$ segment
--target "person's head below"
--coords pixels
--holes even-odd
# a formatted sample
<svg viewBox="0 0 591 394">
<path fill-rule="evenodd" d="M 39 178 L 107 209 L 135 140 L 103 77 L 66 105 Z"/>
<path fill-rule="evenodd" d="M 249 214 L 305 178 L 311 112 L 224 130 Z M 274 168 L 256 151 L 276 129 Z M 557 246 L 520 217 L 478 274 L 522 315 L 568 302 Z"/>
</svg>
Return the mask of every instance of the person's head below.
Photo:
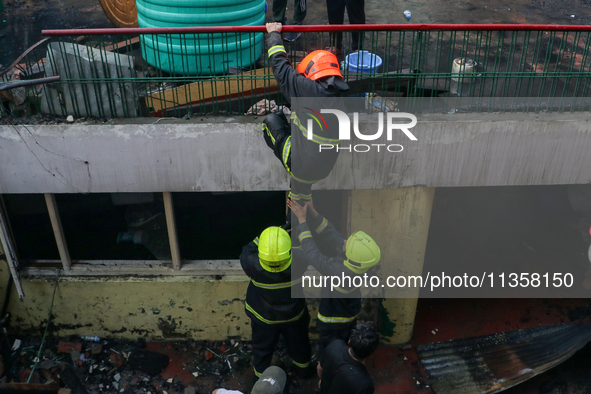
<svg viewBox="0 0 591 394">
<path fill-rule="evenodd" d="M 348 344 L 350 346 L 353 357 L 361 361 L 363 361 L 369 357 L 377 348 L 379 343 L 379 336 L 377 331 L 373 324 L 368 322 L 364 322 L 358 324 L 353 327 L 350 333 Z"/>
<path fill-rule="evenodd" d="M 311 80 L 319 82 L 332 77 L 340 78 L 342 81 L 342 76 L 336 55 L 328 51 L 322 50 L 316 50 L 307 55 L 297 67 L 298 73 Z"/>
<path fill-rule="evenodd" d="M 381 257 L 381 251 L 374 239 L 363 231 L 357 231 L 348 238 L 344 246 L 346 257 L 344 264 L 348 269 L 357 274 L 363 274 L 380 261 Z"/>
<path fill-rule="evenodd" d="M 282 394 L 285 388 L 287 379 L 286 374 L 282 369 L 276 366 L 270 366 L 263 372 L 255 384 L 252 389 L 251 394 Z M 218 388 L 213 391 L 212 394 L 244 394 L 240 391 L 234 390 L 227 390 L 223 388 Z"/>
<path fill-rule="evenodd" d="M 255 384 L 250 394 L 282 394 L 284 391 L 286 383 L 286 373 L 280 368 L 276 366 L 270 366 L 263 372 L 261 376 Z"/>
</svg>

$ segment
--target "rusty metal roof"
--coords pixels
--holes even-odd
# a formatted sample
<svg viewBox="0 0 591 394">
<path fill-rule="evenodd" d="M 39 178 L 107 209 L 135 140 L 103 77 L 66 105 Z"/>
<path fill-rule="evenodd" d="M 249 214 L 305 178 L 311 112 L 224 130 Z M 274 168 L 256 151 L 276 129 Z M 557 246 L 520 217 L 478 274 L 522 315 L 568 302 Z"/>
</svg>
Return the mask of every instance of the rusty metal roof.
<svg viewBox="0 0 591 394">
<path fill-rule="evenodd" d="M 484 336 L 420 345 L 417 350 L 433 388 L 437 394 L 472 394 L 497 393 L 531 378 L 563 362 L 588 343 L 591 339 L 591 324 L 563 324 L 513 331 Z"/>
</svg>

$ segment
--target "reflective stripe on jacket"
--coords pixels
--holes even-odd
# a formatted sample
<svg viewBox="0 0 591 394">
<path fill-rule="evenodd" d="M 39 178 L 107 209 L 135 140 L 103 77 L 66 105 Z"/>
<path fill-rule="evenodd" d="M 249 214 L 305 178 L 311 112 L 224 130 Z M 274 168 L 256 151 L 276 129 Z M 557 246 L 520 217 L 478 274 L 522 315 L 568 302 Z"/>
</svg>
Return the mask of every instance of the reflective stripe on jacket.
<svg viewBox="0 0 591 394">
<path fill-rule="evenodd" d="M 319 144 L 327 144 L 334 145 L 339 143 L 339 128 L 337 118 L 333 115 L 326 116 L 327 126 L 322 129 L 317 125 L 313 132 L 313 140 L 307 140 L 307 119 L 314 119 L 313 111 L 303 108 L 297 108 L 293 98 L 322 98 L 321 105 L 335 109 L 343 107 L 341 95 L 350 88 L 340 77 L 329 77 L 314 81 L 303 76 L 294 69 L 283 46 L 281 35 L 277 31 L 267 35 L 267 41 L 269 60 L 279 87 L 283 95 L 291 107 L 291 138 L 289 142 L 289 154 L 291 158 L 291 165 L 286 167 L 294 179 L 302 183 L 314 183 L 328 176 L 335 164 L 339 153 L 337 149 L 319 151 Z M 285 164 L 285 157 L 281 160 Z M 320 107 L 315 109 L 321 111 Z M 334 82 L 338 78 L 338 83 Z"/>
<path fill-rule="evenodd" d="M 292 298 L 292 287 L 301 291 L 300 282 L 306 267 L 297 267 L 292 264 L 280 272 L 269 272 L 261 266 L 258 255 L 258 239 L 243 247 L 240 257 L 241 265 L 245 272 L 251 279 L 247 291 L 245 307 L 248 316 L 267 324 L 279 324 L 292 322 L 298 319 L 303 315 L 306 304 L 304 298 Z M 296 279 L 292 281 L 292 270 L 294 270 Z"/>
<path fill-rule="evenodd" d="M 344 239 L 329 221 L 319 214 L 316 218 L 312 218 L 296 227 L 294 234 L 301 241 L 301 249 L 294 250 L 292 258 L 296 264 L 303 264 L 298 260 L 305 259 L 305 265 L 312 264 L 323 276 L 358 276 L 343 264 L 344 260 L 344 254 L 342 250 L 344 243 Z M 318 328 L 339 329 L 346 325 L 352 325 L 361 310 L 361 293 L 358 287 L 337 287 L 333 293 L 329 287 L 321 288 L 321 298 L 318 316 Z"/>
</svg>

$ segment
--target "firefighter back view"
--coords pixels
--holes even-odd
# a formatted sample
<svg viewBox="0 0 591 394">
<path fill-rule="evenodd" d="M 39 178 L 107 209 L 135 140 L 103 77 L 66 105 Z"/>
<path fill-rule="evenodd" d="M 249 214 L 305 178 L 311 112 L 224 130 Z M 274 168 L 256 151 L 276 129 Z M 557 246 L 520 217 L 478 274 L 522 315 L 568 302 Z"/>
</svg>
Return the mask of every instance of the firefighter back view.
<svg viewBox="0 0 591 394">
<path fill-rule="evenodd" d="M 284 114 L 270 114 L 263 120 L 263 129 L 265 141 L 292 177 L 290 198 L 303 204 L 311 199 L 311 188 L 313 184 L 326 177 L 331 171 L 338 157 L 337 149 L 319 150 L 320 144 L 338 146 L 338 122 L 335 116 L 327 116 L 325 120 L 313 107 L 317 105 L 306 105 L 305 109 L 301 105 L 293 106 L 295 98 L 322 98 L 318 101 L 325 108 L 337 108 L 342 107 L 340 96 L 349 89 L 342 77 L 336 56 L 328 51 L 318 50 L 307 55 L 295 70 L 289 60 L 280 35 L 281 23 L 269 23 L 266 28 L 269 33 L 267 40 L 269 60 L 280 89 L 286 100 L 292 105 L 291 127 Z M 311 117 L 318 126 L 314 131 L 311 139 L 307 138 L 307 120 Z M 317 120 L 322 117 L 322 122 Z"/>
<path fill-rule="evenodd" d="M 304 298 L 292 298 L 292 288 L 302 290 L 298 285 L 305 270 L 306 266 L 292 266 L 291 239 L 288 233 L 280 227 L 269 227 L 263 231 L 259 237 L 243 247 L 240 259 L 242 267 L 251 280 L 248 287 L 245 306 L 246 314 L 250 317 L 252 330 L 253 366 L 255 375 L 259 378 L 263 371 L 270 366 L 274 350 L 280 335 L 285 339 L 288 351 L 294 361 L 297 375 L 303 378 L 309 377 L 311 352 L 308 331 L 310 316 Z M 292 281 L 292 270 L 295 279 Z"/>
<path fill-rule="evenodd" d="M 294 250 L 294 259 L 297 265 L 303 265 L 312 264 L 323 276 L 343 278 L 349 276 L 350 280 L 342 282 L 354 283 L 353 278 L 365 274 L 369 269 L 378 264 L 381 258 L 381 252 L 379 247 L 372 237 L 361 230 L 351 234 L 346 241 L 330 222 L 316 211 L 311 200 L 302 207 L 294 203 L 289 204 L 300 223 L 294 230 L 294 235 L 301 243 L 301 247 Z M 318 314 L 317 327 L 320 333 L 321 348 L 325 349 L 333 340 L 340 339 L 347 342 L 351 328 L 356 324 L 357 316 L 361 311 L 361 288 L 350 285 L 342 285 L 332 290 L 330 286 L 322 286 L 321 291 L 321 297 Z"/>
</svg>

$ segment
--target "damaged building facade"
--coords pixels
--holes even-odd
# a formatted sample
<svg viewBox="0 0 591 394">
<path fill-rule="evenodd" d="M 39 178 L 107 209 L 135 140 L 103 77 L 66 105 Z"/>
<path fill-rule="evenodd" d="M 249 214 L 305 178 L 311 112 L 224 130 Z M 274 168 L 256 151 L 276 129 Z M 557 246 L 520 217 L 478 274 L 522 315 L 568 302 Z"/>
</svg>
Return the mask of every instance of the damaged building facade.
<svg viewBox="0 0 591 394">
<path fill-rule="evenodd" d="M 141 119 L 100 124 L 88 122 L 53 125 L 2 125 L 3 163 L 0 185 L 14 249 L 18 254 L 20 285 L 25 298 L 19 299 L 18 287 L 13 288 L 8 309 L 18 329 L 35 334 L 44 323 L 57 274 L 59 283 L 53 311 L 56 335 L 91 335 L 121 337 L 220 339 L 231 337 L 249 339 L 250 330 L 243 303 L 248 282 L 237 260 L 241 247 L 267 225 L 280 224 L 285 214 L 285 194 L 289 181 L 276 159 L 268 153 L 260 135 L 260 124 L 254 118 L 218 122 Z M 343 226 L 372 230 L 382 249 L 382 268 L 398 274 L 421 275 L 435 188 L 454 186 L 546 185 L 586 183 L 591 158 L 585 147 L 591 143 L 586 116 L 516 114 L 504 119 L 457 115 L 424 117 L 415 130 L 419 139 L 406 156 L 385 156 L 382 163 L 353 163 L 360 157 L 341 155 L 342 163 L 331 176 L 317 185 L 324 199 L 339 201 L 335 216 L 341 215 Z M 384 332 L 386 340 L 401 344 L 410 338 L 418 294 L 405 294 L 403 298 L 382 300 L 380 316 L 390 328 Z M 7 250 L 3 253 L 1 294 L 6 294 L 9 274 Z M 329 192 L 343 177 L 351 180 L 351 190 Z M 389 168 L 387 178 L 371 173 L 377 167 Z M 486 167 L 480 158 L 488 157 Z"/>
<path fill-rule="evenodd" d="M 44 76 L 61 76 L 62 82 L 44 87 L 36 97 L 39 111 L 52 116 L 0 123 L 0 193 L 2 197 L 2 240 L 0 298 L 9 295 L 8 309 L 15 329 L 35 335 L 45 324 L 56 280 L 58 284 L 52 315 L 53 334 L 155 339 L 250 339 L 250 326 L 243 309 L 248 279 L 237 262 L 241 248 L 268 226 L 284 223 L 289 177 L 264 143 L 261 133 L 262 113 L 242 115 L 261 99 L 274 99 L 283 104 L 269 66 L 227 69 L 228 75 L 204 78 L 170 75 L 125 52 L 146 51 L 146 43 L 131 39 L 108 45 L 87 40 L 89 44 L 74 44 L 57 40 L 44 47 Z M 422 275 L 424 264 L 437 264 L 438 259 L 454 259 L 454 254 L 427 253 L 432 242 L 449 230 L 431 226 L 431 216 L 444 214 L 447 207 L 436 202 L 458 196 L 448 190 L 461 190 L 465 201 L 512 189 L 503 187 L 563 187 L 557 192 L 566 198 L 568 185 L 590 184 L 591 150 L 587 102 L 577 112 L 540 112 L 539 98 L 535 98 L 536 111 L 526 111 L 522 102 L 505 111 L 437 111 L 419 116 L 413 131 L 418 140 L 410 141 L 402 134 L 392 138 L 403 150 L 375 155 L 343 151 L 331 175 L 314 186 L 320 205 L 344 233 L 362 229 L 373 236 L 382 250 L 381 271 L 387 275 Z M 469 83 L 448 70 L 452 61 L 432 64 L 431 57 L 409 60 L 403 57 L 382 72 L 378 82 L 351 75 L 351 84 L 357 93 L 379 91 L 385 96 L 474 97 L 504 85 L 505 96 L 522 86 L 517 78 L 467 76 Z M 419 288 L 369 303 L 365 317 L 378 323 L 385 343 L 405 343 L 412 337 Z M 523 91 L 556 92 L 553 80 L 544 88 L 537 79 Z M 424 78 L 412 74 L 417 66 L 435 72 L 439 68 L 447 75 Z M 559 85 L 568 92 L 575 79 L 586 80 L 589 65 L 583 63 L 579 75 Z M 503 250 L 506 246 L 493 238 L 490 249 Z M 373 125 L 361 125 L 363 134 L 375 133 Z M 301 59 L 303 50 L 294 46 L 290 54 Z M 310 300 L 311 314 L 315 316 L 315 300 Z M 495 224 L 500 228 L 513 226 L 508 222 Z M 356 136 L 351 145 L 365 143 Z M 459 229 L 466 224 L 458 221 L 452 224 Z M 394 56 L 387 47 L 384 59 Z"/>
</svg>

